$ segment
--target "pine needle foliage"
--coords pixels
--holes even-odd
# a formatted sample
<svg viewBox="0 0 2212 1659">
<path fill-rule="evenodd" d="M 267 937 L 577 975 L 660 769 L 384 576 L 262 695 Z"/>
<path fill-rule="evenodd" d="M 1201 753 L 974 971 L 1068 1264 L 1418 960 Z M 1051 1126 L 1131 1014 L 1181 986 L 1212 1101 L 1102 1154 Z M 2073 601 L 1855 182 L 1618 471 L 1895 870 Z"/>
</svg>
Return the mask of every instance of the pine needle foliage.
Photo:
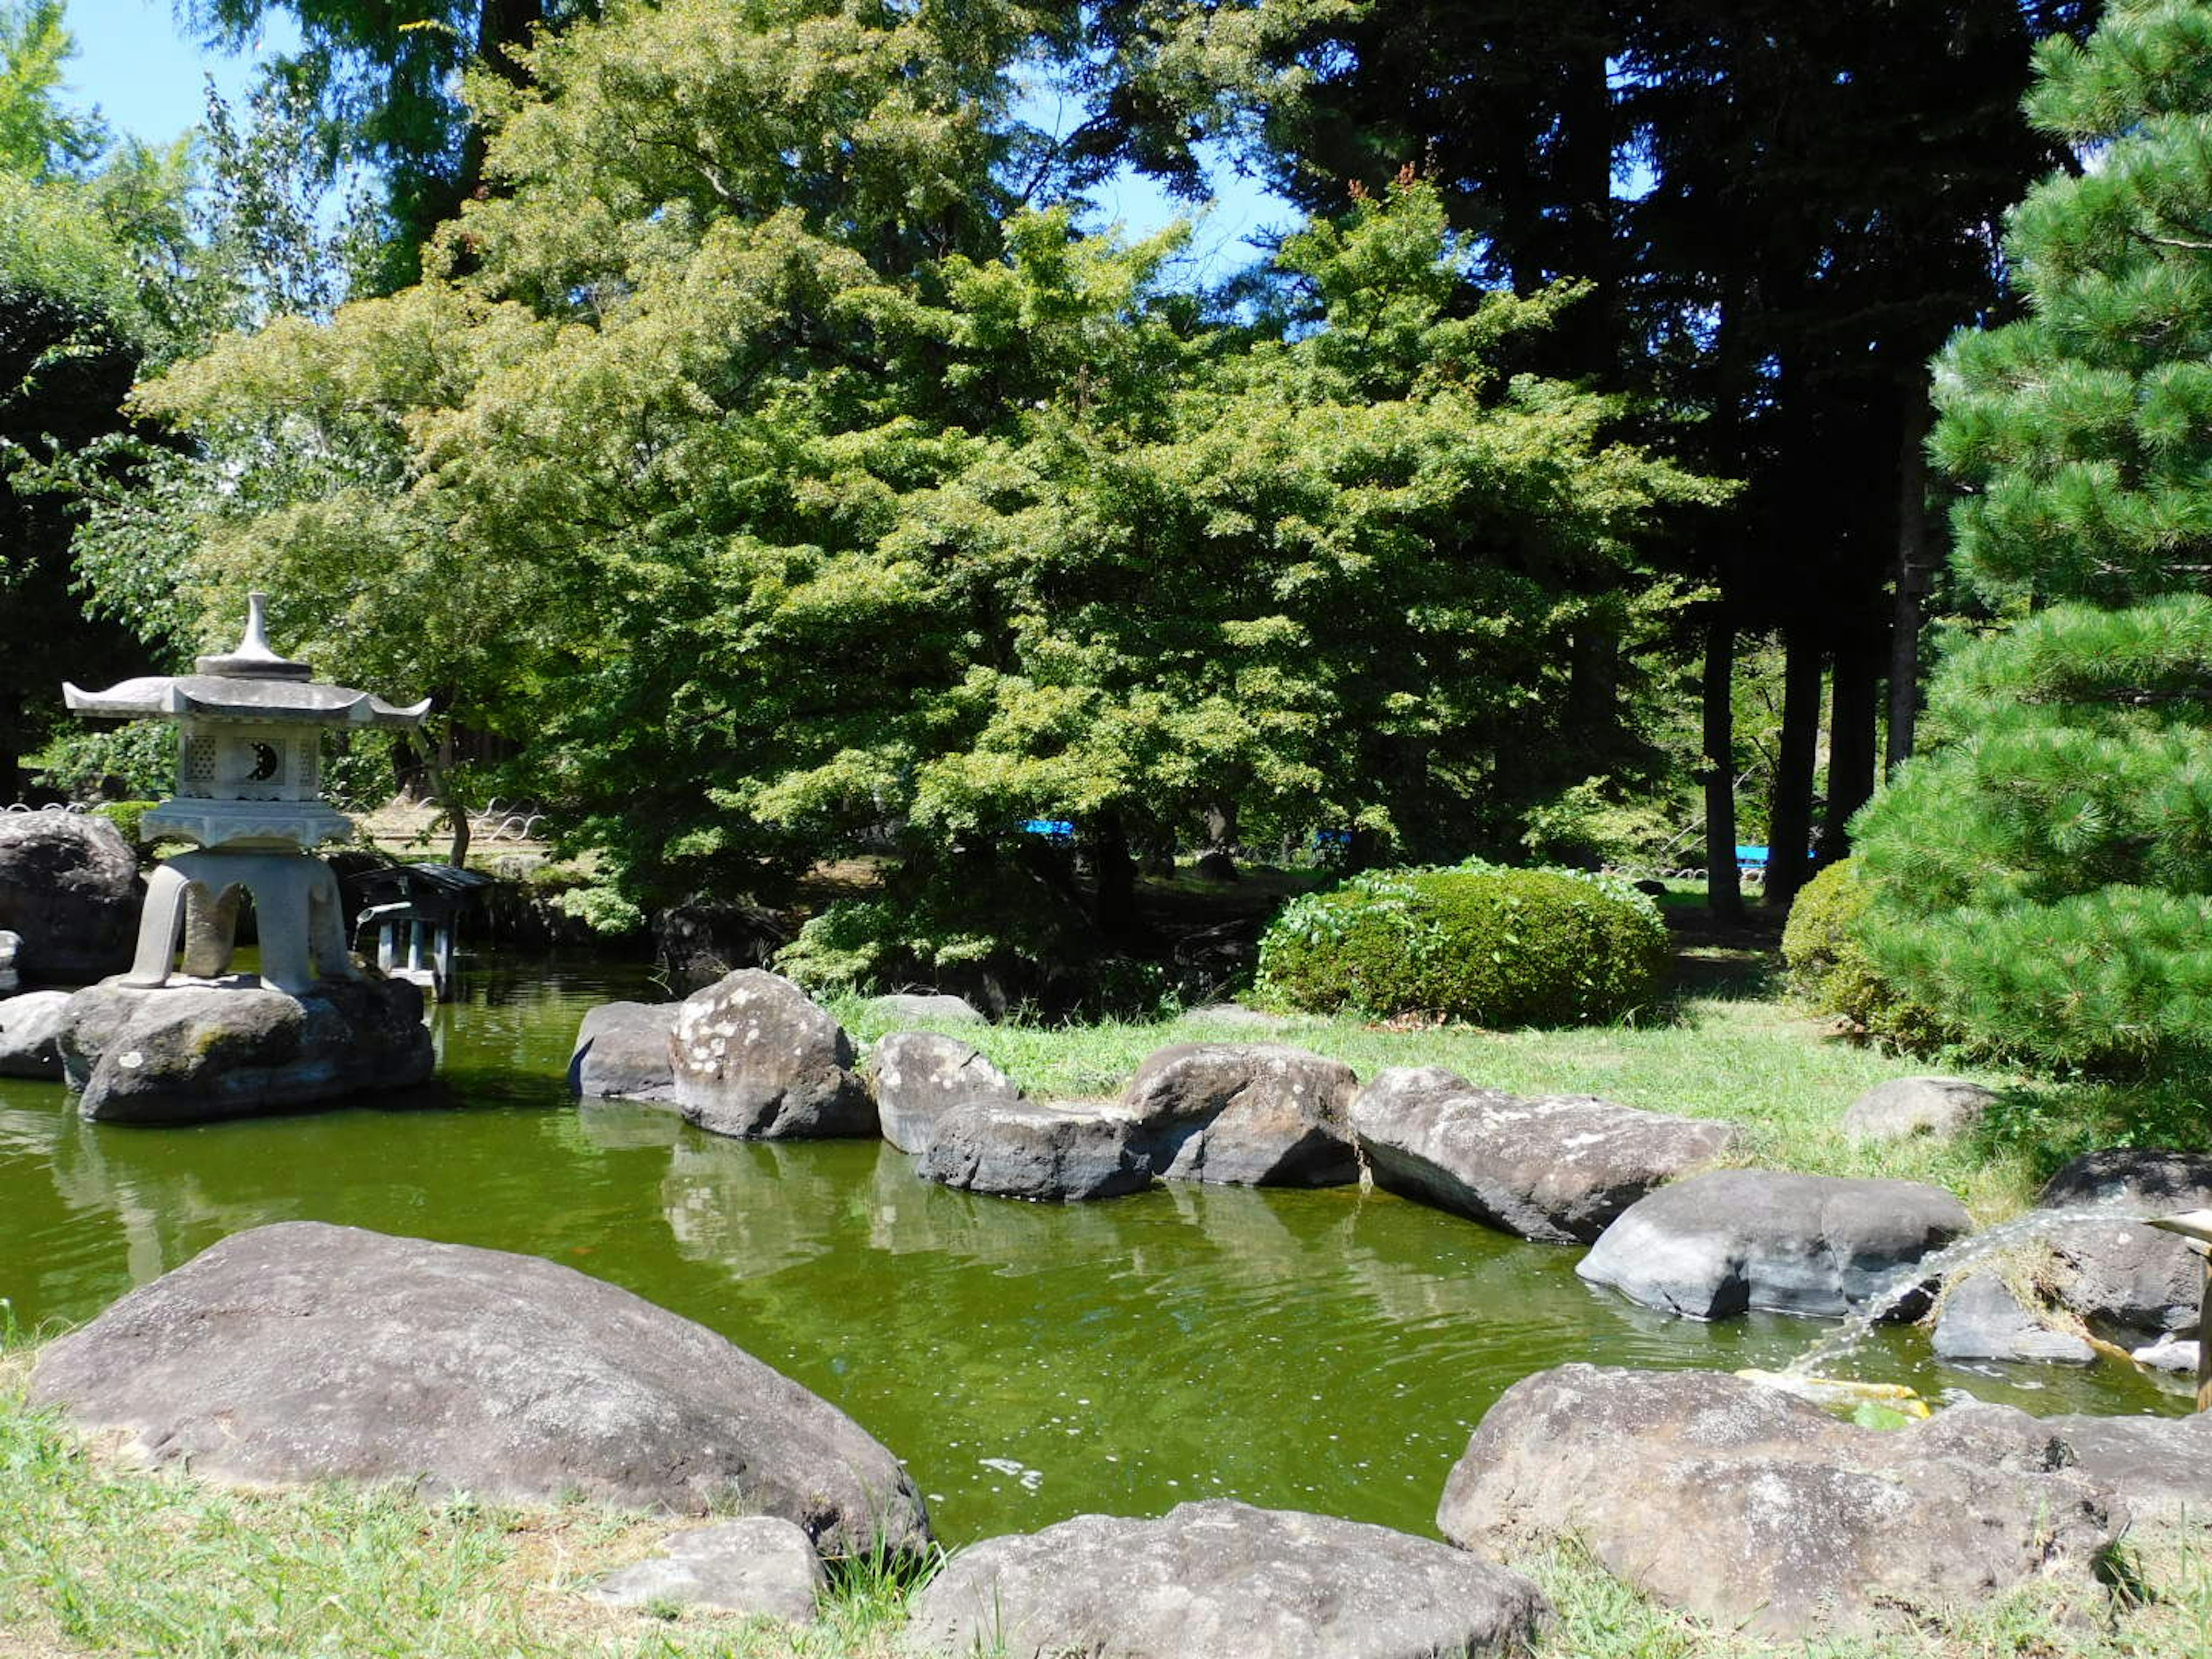
<svg viewBox="0 0 2212 1659">
<path fill-rule="evenodd" d="M 2172 0 L 2121 0 L 2085 45 L 2059 39 L 2040 49 L 2032 118 L 2076 149 L 2082 167 L 2040 184 L 2010 216 L 2006 247 L 2033 307 L 2022 322 L 1955 339 L 1936 363 L 1935 457 L 1966 489 L 1954 514 L 1961 571 L 1985 598 L 2027 620 L 1952 652 L 1931 690 L 1931 727 L 1941 736 L 1853 825 L 1870 893 L 1863 939 L 1879 973 L 1992 1048 L 2100 1072 L 2170 1068 L 2212 1050 L 2212 6 Z"/>
</svg>

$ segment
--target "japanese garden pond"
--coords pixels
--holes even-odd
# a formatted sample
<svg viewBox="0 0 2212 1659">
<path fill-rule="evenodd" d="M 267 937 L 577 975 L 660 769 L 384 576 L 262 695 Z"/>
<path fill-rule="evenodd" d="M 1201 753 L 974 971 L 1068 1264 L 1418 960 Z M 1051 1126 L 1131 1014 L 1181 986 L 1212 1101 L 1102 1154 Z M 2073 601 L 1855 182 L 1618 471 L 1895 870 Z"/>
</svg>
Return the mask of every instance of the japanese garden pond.
<svg viewBox="0 0 2212 1659">
<path fill-rule="evenodd" d="M 744 1142 L 703 1134 L 665 1108 L 572 1101 L 564 1074 L 578 1021 L 596 1002 L 660 995 L 637 969 L 583 958 L 480 963 L 434 1017 L 445 1097 L 193 1127 L 151 1129 L 82 1123 L 59 1086 L 0 1079 L 0 1292 L 25 1328 L 76 1322 L 235 1231 L 301 1218 L 539 1255 L 608 1279 L 718 1331 L 844 1408 L 910 1464 L 947 1543 L 1040 1527 L 1082 1511 L 1158 1515 L 1182 1499 L 1224 1495 L 1432 1534 L 1438 1493 L 1473 1425 L 1504 1388 L 1532 1371 L 1573 1360 L 1656 1368 L 1778 1368 L 1828 1326 L 1770 1315 L 1703 1325 L 1641 1309 L 1573 1276 L 1580 1249 L 1528 1243 L 1379 1191 L 1253 1189 L 1181 1184 L 1088 1205 L 1033 1205 L 959 1192 L 914 1177 L 906 1156 L 879 1142 Z M 1854 1362 L 1858 1374 L 2018 1405 L 2032 1412 L 2179 1413 L 2188 1402 L 2110 1365 L 1966 1370 L 1936 1364 L 1917 1331 L 1883 1331 Z"/>
</svg>

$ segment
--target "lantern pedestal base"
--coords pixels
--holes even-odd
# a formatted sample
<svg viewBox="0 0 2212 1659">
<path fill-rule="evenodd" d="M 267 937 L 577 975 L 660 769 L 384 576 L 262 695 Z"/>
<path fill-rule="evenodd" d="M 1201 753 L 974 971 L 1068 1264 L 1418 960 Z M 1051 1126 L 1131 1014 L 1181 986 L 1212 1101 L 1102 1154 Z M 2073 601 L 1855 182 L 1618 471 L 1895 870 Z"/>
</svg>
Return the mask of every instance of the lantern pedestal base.
<svg viewBox="0 0 2212 1659">
<path fill-rule="evenodd" d="M 320 859 L 298 852 L 224 850 L 188 853 L 162 862 L 149 878 L 133 965 L 119 983 L 137 988 L 160 988 L 177 969 L 179 937 L 183 945 L 182 973 L 193 978 L 215 979 L 228 972 L 234 954 L 239 901 L 241 891 L 253 900 L 261 943 L 262 984 L 298 996 L 322 980 L 360 977 L 348 949 L 343 902 L 335 875 Z"/>
</svg>

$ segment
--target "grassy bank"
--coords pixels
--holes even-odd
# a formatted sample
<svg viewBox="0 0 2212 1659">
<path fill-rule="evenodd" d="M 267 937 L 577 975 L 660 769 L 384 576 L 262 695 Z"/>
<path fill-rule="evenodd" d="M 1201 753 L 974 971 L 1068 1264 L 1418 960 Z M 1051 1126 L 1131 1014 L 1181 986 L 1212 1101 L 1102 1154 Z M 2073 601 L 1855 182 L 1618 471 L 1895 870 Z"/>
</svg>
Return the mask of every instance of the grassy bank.
<svg viewBox="0 0 2212 1659">
<path fill-rule="evenodd" d="M 2006 1104 L 1981 1134 L 1945 1146 L 1921 1138 L 1888 1147 L 1852 1145 L 1838 1127 L 1844 1111 L 1858 1095 L 1882 1081 L 1947 1069 L 1829 1038 L 1818 1023 L 1764 989 L 1756 963 L 1719 962 L 1720 989 L 1677 997 L 1640 1024 L 1496 1032 L 1461 1026 L 1395 1030 L 1345 1018 L 1299 1019 L 1274 1032 L 1191 1016 L 1163 1022 L 1110 1022 L 1073 1027 L 947 1025 L 941 1028 L 975 1045 L 1036 1097 L 1091 1099 L 1116 1094 L 1147 1054 L 1166 1044 L 1201 1040 L 1286 1042 L 1346 1061 L 1366 1081 L 1388 1066 L 1443 1065 L 1479 1085 L 1520 1094 L 1592 1093 L 1634 1107 L 1735 1121 L 1749 1131 L 1739 1162 L 1836 1176 L 1892 1176 L 1932 1182 L 1956 1191 L 1984 1224 L 2024 1209 L 2056 1162 L 2096 1142 L 2102 1125 L 2127 1103 L 1984 1072 L 1954 1072 L 2007 1091 Z M 856 1037 L 872 1041 L 898 1027 L 855 997 L 830 1005 Z"/>
<path fill-rule="evenodd" d="M 861 1577 L 834 1589 L 811 1630 L 666 1609 L 625 1613 L 596 1607 L 580 1592 L 599 1573 L 647 1554 L 670 1523 L 574 1505 L 543 1511 L 325 1487 L 288 1492 L 234 1492 L 173 1474 L 149 1475 L 127 1469 L 23 1401 L 24 1355 L 0 1369 L 0 1659 L 71 1659 L 94 1654 L 159 1654 L 166 1659 L 292 1659 L 308 1655 L 434 1659 L 630 1656 L 657 1659 L 893 1659 L 904 1604 L 899 1589 Z M 2035 1590 L 1972 1613 L 1948 1632 L 1776 1647 L 1652 1607 L 1571 1548 L 1516 1564 L 1538 1578 L 1560 1612 L 1536 1659 L 1767 1659 L 1784 1653 L 1832 1659 L 2212 1659 L 2212 1553 L 2198 1536 L 2136 1544 L 2127 1555 L 2133 1590 L 2107 1605 L 2068 1607 Z"/>
</svg>

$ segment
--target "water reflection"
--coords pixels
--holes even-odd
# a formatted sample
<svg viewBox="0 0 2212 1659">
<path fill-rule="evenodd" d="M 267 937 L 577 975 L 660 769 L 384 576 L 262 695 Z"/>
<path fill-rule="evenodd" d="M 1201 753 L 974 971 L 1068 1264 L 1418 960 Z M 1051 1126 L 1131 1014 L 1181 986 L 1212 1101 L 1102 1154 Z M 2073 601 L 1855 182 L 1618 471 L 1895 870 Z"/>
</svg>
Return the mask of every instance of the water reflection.
<svg viewBox="0 0 2212 1659">
<path fill-rule="evenodd" d="M 235 1230 L 295 1216 L 531 1252 L 612 1280 L 720 1331 L 842 1406 L 909 1461 L 951 1541 L 1090 1510 L 1156 1513 L 1186 1498 L 1226 1494 L 1426 1530 L 1446 1472 L 1484 1408 L 1522 1375 L 1571 1359 L 1656 1366 L 1777 1366 L 1820 1328 L 1771 1316 L 1708 1327 L 1667 1318 L 1576 1279 L 1577 1249 L 1523 1244 L 1379 1192 L 1261 1192 L 1182 1184 L 1088 1206 L 1028 1205 L 955 1191 L 917 1180 L 907 1157 L 879 1143 L 741 1143 L 702 1135 L 666 1107 L 568 1103 L 562 1080 L 576 1023 L 591 1002 L 639 993 L 636 982 L 556 968 L 543 982 L 474 981 L 471 996 L 441 1011 L 452 1110 L 398 1110 L 374 1104 L 287 1118 L 165 1131 L 82 1124 L 58 1088 L 0 1080 L 0 1290 L 27 1319 L 77 1320 Z M 2179 1408 L 2111 1370 L 1990 1378 L 1934 1365 L 1917 1335 L 1885 1332 L 1860 1367 L 1932 1391 L 1960 1384 L 2040 1410 Z"/>
</svg>

